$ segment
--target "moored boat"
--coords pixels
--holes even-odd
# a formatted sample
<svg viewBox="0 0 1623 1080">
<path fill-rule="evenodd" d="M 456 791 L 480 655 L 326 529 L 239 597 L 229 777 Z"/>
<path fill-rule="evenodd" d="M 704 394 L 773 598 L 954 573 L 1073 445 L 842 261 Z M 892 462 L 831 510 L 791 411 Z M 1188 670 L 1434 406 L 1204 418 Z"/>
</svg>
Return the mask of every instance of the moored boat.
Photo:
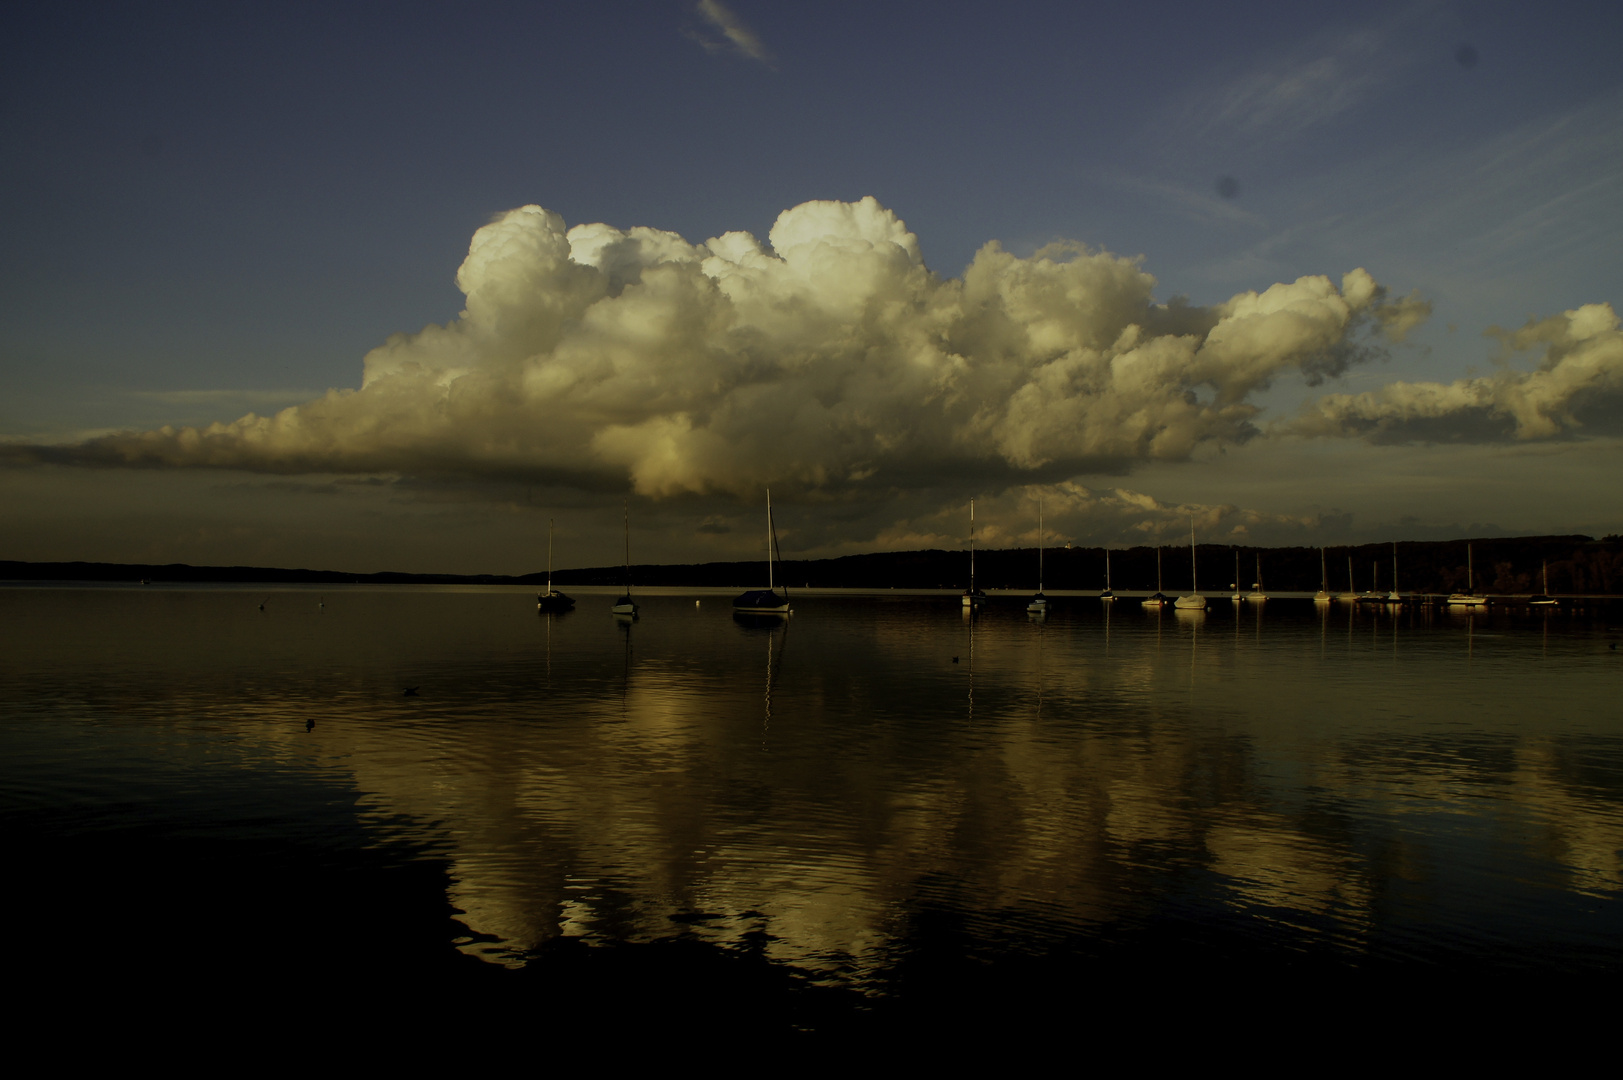
<svg viewBox="0 0 1623 1080">
<path fill-rule="evenodd" d="M 553 560 L 553 521 L 549 518 L 548 547 L 548 575 L 546 592 L 537 595 L 537 611 L 542 614 L 556 614 L 573 610 L 575 603 L 573 599 L 553 588 L 552 582 Z"/>
<path fill-rule="evenodd" d="M 764 589 L 748 590 L 733 600 L 733 612 L 734 616 L 748 616 L 787 617 L 791 612 L 787 587 L 780 593 L 775 585 L 774 566 L 777 543 L 770 502 L 770 489 L 766 492 L 768 533 L 767 542 L 768 587 Z"/>
<path fill-rule="evenodd" d="M 969 543 L 970 551 L 969 574 L 969 586 L 962 595 L 961 601 L 963 608 L 971 610 L 984 606 L 987 598 L 985 592 L 976 588 L 975 581 L 975 543 L 974 520 L 974 500 L 970 499 L 970 526 Z"/>
<path fill-rule="evenodd" d="M 1178 597 L 1174 605 L 1176 610 L 1205 610 L 1207 606 L 1206 598 L 1199 593 L 1194 524 L 1193 516 L 1191 522 L 1191 564 L 1192 568 L 1191 581 L 1192 589 L 1191 594 Z"/>
<path fill-rule="evenodd" d="M 1474 594 L 1474 555 L 1472 545 L 1468 543 L 1468 559 L 1467 588 L 1465 592 L 1450 594 L 1446 602 L 1447 607 L 1468 608 L 1466 609 L 1486 607 L 1488 602 L 1487 597 Z"/>
<path fill-rule="evenodd" d="M 634 619 L 638 617 L 639 609 L 632 596 L 629 578 L 629 510 L 627 502 L 624 509 L 624 535 L 625 539 L 624 560 L 624 593 L 611 607 L 611 614 Z"/>
<path fill-rule="evenodd" d="M 1043 616 L 1047 614 L 1049 603 L 1043 592 L 1043 540 L 1042 501 L 1039 494 L 1039 542 L 1038 546 L 1039 564 L 1039 583 L 1037 591 L 1027 606 L 1026 610 L 1028 614 Z"/>
<path fill-rule="evenodd" d="M 1150 609 L 1160 609 L 1172 603 L 1174 599 L 1163 593 L 1161 548 L 1158 544 L 1156 549 L 1157 567 L 1157 589 L 1153 594 L 1142 601 L 1142 607 Z"/>
</svg>

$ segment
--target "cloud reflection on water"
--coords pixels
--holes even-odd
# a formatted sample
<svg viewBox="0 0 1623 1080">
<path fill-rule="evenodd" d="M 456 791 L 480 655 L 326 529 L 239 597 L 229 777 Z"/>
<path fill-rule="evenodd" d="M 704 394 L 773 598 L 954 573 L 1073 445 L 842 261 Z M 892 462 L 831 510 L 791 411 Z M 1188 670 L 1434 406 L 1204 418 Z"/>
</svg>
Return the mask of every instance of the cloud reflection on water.
<svg viewBox="0 0 1623 1080">
<path fill-rule="evenodd" d="M 1605 669 L 1591 663 L 1596 631 L 1570 618 L 1543 634 L 1501 615 L 1493 628 L 1412 613 L 1229 612 L 1223 605 L 1196 622 L 1066 599 L 1047 622 L 1028 622 L 1008 600 L 967 627 L 950 598 L 803 598 L 788 630 L 741 631 L 718 605 L 650 595 L 640 623 L 618 629 L 587 595 L 578 613 L 543 624 L 512 591 L 358 590 L 330 599 L 324 615 L 296 611 L 299 591 L 276 595 L 262 617 L 239 591 L 14 591 L 6 663 L 7 707 L 72 723 L 160 727 L 180 770 L 208 746 L 345 781 L 372 829 L 417 831 L 450 861 L 450 898 L 472 933 L 464 950 L 513 965 L 557 934 L 636 942 L 683 933 L 753 948 L 831 980 L 861 984 L 881 972 L 924 909 L 963 912 L 983 942 L 1047 949 L 1111 926 L 1142 929 L 1176 911 L 1204 911 L 1266 946 L 1329 947 L 1351 957 L 1424 943 L 1439 926 L 1466 940 L 1505 919 L 1522 939 L 1596 932 L 1561 924 L 1562 896 L 1618 896 L 1623 745 L 1609 727 Z M 87 596 L 101 622 L 86 626 Z"/>
</svg>

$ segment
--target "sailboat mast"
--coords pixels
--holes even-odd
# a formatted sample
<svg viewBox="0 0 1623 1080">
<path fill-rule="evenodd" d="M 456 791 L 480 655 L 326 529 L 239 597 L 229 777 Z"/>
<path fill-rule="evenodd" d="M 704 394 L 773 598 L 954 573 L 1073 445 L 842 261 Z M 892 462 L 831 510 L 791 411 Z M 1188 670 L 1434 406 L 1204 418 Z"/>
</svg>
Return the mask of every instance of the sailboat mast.
<svg viewBox="0 0 1623 1080">
<path fill-rule="evenodd" d="M 769 590 L 775 589 L 773 566 L 773 542 L 775 535 L 773 525 L 770 498 L 770 489 L 767 489 L 766 494 L 768 525 L 768 556 L 769 578 Z"/>
<path fill-rule="evenodd" d="M 1262 590 L 1260 563 L 1260 550 L 1256 555 L 1256 582 L 1254 587 L 1256 591 L 1261 592 Z"/>
<path fill-rule="evenodd" d="M 1158 545 L 1156 549 L 1157 559 L 1157 595 L 1161 594 L 1163 590 L 1162 563 L 1162 548 Z"/>
<path fill-rule="evenodd" d="M 629 595 L 629 505 L 628 500 L 623 505 L 624 537 L 624 562 L 623 577 L 627 595 Z"/>
<path fill-rule="evenodd" d="M 1042 500 L 1040 495 L 1039 498 L 1039 593 L 1043 592 L 1043 537 Z"/>
<path fill-rule="evenodd" d="M 1109 557 L 1109 549 L 1105 548 L 1105 555 L 1106 583 L 1106 592 L 1111 591 L 1110 562 Z"/>
<path fill-rule="evenodd" d="M 1325 548 L 1321 547 L 1321 591 L 1328 592 L 1328 586 L 1326 556 Z"/>
<path fill-rule="evenodd" d="M 549 595 L 553 591 L 552 580 L 553 558 L 553 520 L 549 518 L 548 570 L 548 591 Z"/>
<path fill-rule="evenodd" d="M 1474 569 L 1472 545 L 1468 542 L 1468 571 L 1467 594 L 1474 594 Z"/>
<path fill-rule="evenodd" d="M 1192 594 L 1198 593 L 1194 522 L 1192 516 L 1191 521 L 1191 553 L 1192 575 Z"/>
<path fill-rule="evenodd" d="M 974 518 L 974 500 L 971 499 L 970 509 L 971 513 L 970 528 L 970 570 L 969 581 L 970 591 L 973 596 L 975 585 L 975 541 Z"/>
<path fill-rule="evenodd" d="M 1393 566 L 1392 575 L 1392 591 L 1394 595 L 1398 592 L 1397 559 L 1396 543 L 1393 541 L 1392 550 L 1392 562 Z"/>
</svg>

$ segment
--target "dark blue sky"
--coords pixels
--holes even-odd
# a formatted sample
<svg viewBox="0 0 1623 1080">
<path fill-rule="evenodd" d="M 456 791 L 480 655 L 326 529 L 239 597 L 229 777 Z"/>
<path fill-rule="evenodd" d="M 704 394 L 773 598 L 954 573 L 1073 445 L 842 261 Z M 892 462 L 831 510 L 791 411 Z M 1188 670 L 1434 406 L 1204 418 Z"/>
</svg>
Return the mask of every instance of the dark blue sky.
<svg viewBox="0 0 1623 1080">
<path fill-rule="evenodd" d="M 1332 9 L 1292 3 L 1170 4 L 766 4 L 734 0 L 731 14 L 760 40 L 759 56 L 728 46 L 715 23 L 687 3 L 520 4 L 31 4 L 14 7 L 0 45 L 0 347 L 0 435 L 61 440 L 92 430 L 225 420 L 359 382 L 360 356 L 392 334 L 455 318 L 463 302 L 453 277 L 473 231 L 503 210 L 538 202 L 567 220 L 671 229 L 695 243 L 737 228 L 764 237 L 779 212 L 807 200 L 875 197 L 907 222 L 933 271 L 954 277 L 990 239 L 1022 255 L 1060 238 L 1144 259 L 1160 293 L 1212 304 L 1246 289 L 1364 266 L 1398 295 L 1419 289 L 1436 314 L 1377 376 L 1450 380 L 1491 359 L 1486 327 L 1621 298 L 1623 222 L 1623 8 L 1616 4 L 1378 3 Z M 1299 402 L 1301 388 L 1275 392 L 1279 407 Z"/>
</svg>

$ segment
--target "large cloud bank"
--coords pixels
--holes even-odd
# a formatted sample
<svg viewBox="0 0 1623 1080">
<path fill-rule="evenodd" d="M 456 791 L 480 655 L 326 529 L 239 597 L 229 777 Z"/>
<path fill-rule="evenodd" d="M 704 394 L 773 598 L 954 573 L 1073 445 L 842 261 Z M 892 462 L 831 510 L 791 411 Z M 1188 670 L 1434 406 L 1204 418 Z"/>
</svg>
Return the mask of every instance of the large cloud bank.
<svg viewBox="0 0 1623 1080">
<path fill-rule="evenodd" d="M 1242 441 L 1255 435 L 1253 393 L 1291 372 L 1316 382 L 1360 359 L 1377 333 L 1398 339 L 1429 310 L 1417 299 L 1392 301 L 1362 268 L 1341 278 L 1305 277 L 1207 307 L 1155 301 L 1153 278 L 1134 260 L 1063 244 L 1023 259 L 990 242 L 958 279 L 942 279 L 925 267 L 917 239 L 894 214 L 869 197 L 857 203 L 809 202 L 780 214 L 765 244 L 741 231 L 693 244 L 668 231 L 589 224 L 569 228 L 559 216 L 532 204 L 504 214 L 477 232 L 457 276 L 467 307 L 454 322 L 394 337 L 365 356 L 363 384 L 278 413 L 207 427 L 117 435 L 58 450 L 57 460 L 140 466 L 208 466 L 275 472 L 452 474 L 518 477 L 598 488 L 631 486 L 642 494 L 751 493 L 766 485 L 834 493 L 860 485 L 908 488 L 955 477 L 1014 482 L 1186 458 L 1203 443 Z"/>
<path fill-rule="evenodd" d="M 1532 321 L 1517 331 L 1499 335 L 1513 351 L 1543 350 L 1542 360 L 1530 372 L 1508 368 L 1489 376 L 1457 380 L 1451 383 L 1396 382 L 1369 393 L 1326 395 L 1311 405 L 1289 429 L 1308 435 L 1357 436 L 1377 442 L 1536 440 L 1569 435 L 1584 427 L 1614 423 L 1623 412 L 1623 332 L 1612 306 L 1603 303 L 1587 305 L 1548 319 Z"/>
</svg>

